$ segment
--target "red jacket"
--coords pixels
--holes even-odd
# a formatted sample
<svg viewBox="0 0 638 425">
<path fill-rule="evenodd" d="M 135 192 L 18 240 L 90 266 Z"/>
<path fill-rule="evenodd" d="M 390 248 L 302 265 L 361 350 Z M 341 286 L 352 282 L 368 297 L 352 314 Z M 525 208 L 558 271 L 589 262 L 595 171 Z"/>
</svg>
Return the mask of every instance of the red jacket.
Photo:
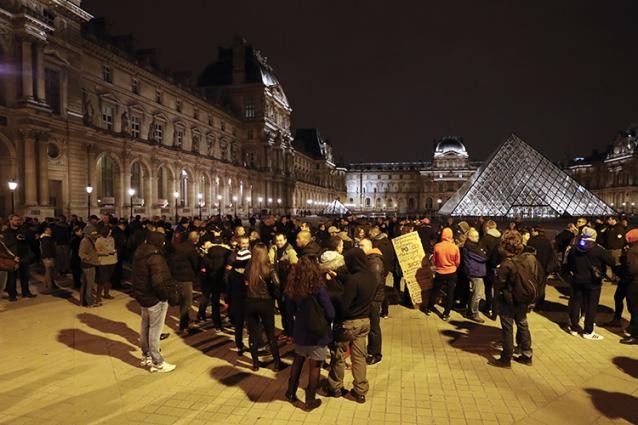
<svg viewBox="0 0 638 425">
<path fill-rule="evenodd" d="M 434 253 L 433 257 L 437 275 L 438 274 L 451 274 L 457 271 L 458 266 L 459 267 L 461 258 L 459 249 L 453 241 L 453 234 L 451 228 L 444 228 L 442 232 L 442 241 L 438 243 L 434 246 Z"/>
</svg>

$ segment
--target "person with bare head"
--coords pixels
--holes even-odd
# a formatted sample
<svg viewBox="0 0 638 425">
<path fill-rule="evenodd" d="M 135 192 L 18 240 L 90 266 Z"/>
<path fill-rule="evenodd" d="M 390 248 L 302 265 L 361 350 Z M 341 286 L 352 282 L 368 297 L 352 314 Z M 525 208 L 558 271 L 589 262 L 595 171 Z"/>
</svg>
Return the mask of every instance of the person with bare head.
<svg viewBox="0 0 638 425">
<path fill-rule="evenodd" d="M 246 292 L 245 275 L 246 267 L 251 257 L 250 245 L 249 238 L 245 236 L 235 240 L 237 244 L 234 252 L 229 256 L 226 268 L 225 279 L 228 288 L 229 314 L 234 327 L 235 339 L 238 355 L 243 355 L 245 348 L 243 341 L 243 333 L 245 321 L 245 312 Z"/>
<path fill-rule="evenodd" d="M 301 257 L 305 255 L 314 255 L 318 257 L 321 251 L 320 245 L 312 239 L 312 236 L 309 230 L 301 230 L 297 235 L 296 242 L 299 249 L 299 256 Z"/>
<path fill-rule="evenodd" d="M 194 331 L 190 326 L 190 312 L 193 300 L 193 283 L 198 276 L 200 267 L 200 258 L 198 254 L 196 246 L 199 240 L 199 234 L 196 230 L 188 233 L 186 241 L 176 246 L 171 263 L 171 272 L 181 289 L 180 312 L 180 318 L 179 331 L 185 334 L 190 334 Z"/>
</svg>

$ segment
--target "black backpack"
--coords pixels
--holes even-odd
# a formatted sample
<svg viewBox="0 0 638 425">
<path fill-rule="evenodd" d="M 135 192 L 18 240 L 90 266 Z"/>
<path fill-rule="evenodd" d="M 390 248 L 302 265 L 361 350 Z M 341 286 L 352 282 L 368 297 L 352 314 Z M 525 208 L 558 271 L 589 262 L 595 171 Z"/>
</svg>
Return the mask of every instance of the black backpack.
<svg viewBox="0 0 638 425">
<path fill-rule="evenodd" d="M 540 293 L 540 289 L 542 284 L 538 261 L 532 254 L 523 254 L 511 259 L 514 266 L 515 277 L 512 289 L 512 298 L 515 303 L 521 305 L 531 305 L 535 303 Z M 532 256 L 532 261 L 526 261 L 525 256 Z"/>
</svg>

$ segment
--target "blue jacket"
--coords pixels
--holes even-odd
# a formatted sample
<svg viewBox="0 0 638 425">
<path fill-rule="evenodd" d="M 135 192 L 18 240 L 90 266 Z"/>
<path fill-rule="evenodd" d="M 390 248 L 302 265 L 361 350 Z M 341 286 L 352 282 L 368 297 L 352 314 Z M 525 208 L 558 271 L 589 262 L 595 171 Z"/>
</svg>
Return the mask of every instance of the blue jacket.
<svg viewBox="0 0 638 425">
<path fill-rule="evenodd" d="M 293 330 L 293 337 L 296 344 L 302 346 L 327 346 L 332 340 L 332 333 L 328 331 L 326 335 L 320 337 L 313 334 L 308 330 L 307 323 L 304 322 L 306 316 L 305 311 L 309 299 L 305 298 L 298 300 L 287 299 L 287 305 L 289 310 L 289 314 L 294 317 Z M 325 312 L 326 318 L 330 324 L 335 316 L 335 310 L 330 300 L 327 290 L 322 286 L 317 293 L 313 294 Z"/>
<path fill-rule="evenodd" d="M 478 245 L 480 244 L 467 240 L 463 246 L 462 255 L 462 260 L 465 273 L 467 277 L 482 277 L 486 276 L 486 270 L 487 254 L 485 250 Z"/>
</svg>

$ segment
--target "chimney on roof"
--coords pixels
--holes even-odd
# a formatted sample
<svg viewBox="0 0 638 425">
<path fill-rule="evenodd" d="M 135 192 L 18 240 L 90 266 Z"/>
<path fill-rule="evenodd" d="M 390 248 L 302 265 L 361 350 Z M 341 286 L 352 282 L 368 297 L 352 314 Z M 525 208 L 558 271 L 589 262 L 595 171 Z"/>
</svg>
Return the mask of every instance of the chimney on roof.
<svg viewBox="0 0 638 425">
<path fill-rule="evenodd" d="M 245 77 L 246 57 L 247 43 L 246 39 L 240 36 L 236 36 L 233 41 L 232 50 L 232 57 L 233 69 L 232 84 L 234 85 L 241 84 L 245 83 L 246 78 Z"/>
</svg>

